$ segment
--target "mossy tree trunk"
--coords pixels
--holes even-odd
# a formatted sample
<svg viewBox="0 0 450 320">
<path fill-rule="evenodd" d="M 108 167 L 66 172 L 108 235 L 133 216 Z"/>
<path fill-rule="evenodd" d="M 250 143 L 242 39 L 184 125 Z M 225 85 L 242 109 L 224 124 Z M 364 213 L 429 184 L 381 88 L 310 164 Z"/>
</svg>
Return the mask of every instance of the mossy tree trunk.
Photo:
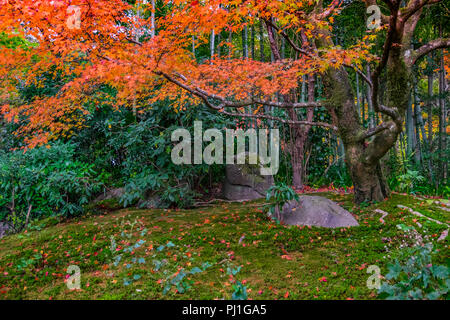
<svg viewBox="0 0 450 320">
<path fill-rule="evenodd" d="M 335 124 L 339 129 L 339 133 L 345 148 L 345 161 L 348 167 L 354 185 L 355 203 L 361 203 L 367 201 L 381 201 L 391 195 L 385 179 L 381 170 L 380 160 L 395 142 L 400 131 L 396 130 L 385 136 L 379 138 L 375 137 L 374 141 L 368 143 L 364 137 L 366 131 L 361 123 L 360 117 L 355 104 L 354 96 L 346 70 L 342 69 L 330 70 L 323 75 L 327 100 L 327 108 L 331 115 Z"/>
<path fill-rule="evenodd" d="M 375 112 L 381 115 L 382 123 L 376 127 L 365 129 L 358 114 L 354 95 L 347 72 L 344 68 L 328 70 L 323 76 L 327 98 L 327 107 L 338 129 L 346 150 L 346 161 L 354 184 L 355 202 L 360 203 L 366 201 L 380 201 L 388 197 L 390 193 L 381 169 L 380 161 L 396 142 L 399 135 L 402 131 L 408 104 L 408 98 L 411 94 L 412 86 L 412 67 L 418 59 L 437 49 L 450 46 L 450 39 L 441 38 L 433 40 L 413 51 L 411 40 L 424 6 L 428 4 L 427 0 L 408 2 L 405 7 L 400 9 L 401 1 L 387 1 L 391 16 L 382 16 L 382 23 L 388 25 L 387 34 L 381 58 L 373 73 L 365 79 L 371 89 L 371 104 Z M 383 72 L 387 80 L 385 96 L 386 100 L 385 105 L 380 105 L 379 78 Z M 325 48 L 333 45 L 330 34 L 323 30 L 324 36 L 317 43 L 317 48 Z M 367 0 L 366 5 L 376 4 L 374 0 Z"/>
<path fill-rule="evenodd" d="M 323 74 L 325 92 L 327 97 L 326 106 L 339 130 L 346 152 L 346 163 L 349 169 L 354 186 L 355 203 L 382 201 L 391 194 L 381 169 L 380 161 L 397 140 L 398 136 L 402 131 L 408 100 L 411 93 L 411 67 L 415 60 L 410 58 L 413 53 L 410 49 L 411 37 L 419 16 L 415 16 L 408 21 L 399 21 L 395 13 L 390 19 L 390 29 L 381 61 L 369 80 L 372 94 L 370 98 L 375 112 L 381 115 L 382 123 L 376 127 L 365 129 L 362 124 L 355 102 L 355 96 L 347 72 L 344 67 L 329 70 Z M 385 72 L 387 81 L 386 104 L 380 106 L 378 84 L 380 73 Z M 331 38 L 324 37 L 316 43 L 319 48 L 327 47 L 332 45 Z"/>
</svg>

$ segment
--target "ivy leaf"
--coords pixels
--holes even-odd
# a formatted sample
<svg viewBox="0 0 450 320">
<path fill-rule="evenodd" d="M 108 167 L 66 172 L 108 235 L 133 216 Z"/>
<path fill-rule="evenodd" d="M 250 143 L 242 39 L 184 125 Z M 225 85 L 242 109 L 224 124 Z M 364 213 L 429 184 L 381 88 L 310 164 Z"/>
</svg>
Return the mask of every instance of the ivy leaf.
<svg viewBox="0 0 450 320">
<path fill-rule="evenodd" d="M 168 284 L 164 287 L 163 292 L 164 295 L 168 293 L 166 292 L 169 292 L 171 288 L 171 286 L 172 285 Z"/>
<path fill-rule="evenodd" d="M 416 300 L 420 300 L 423 299 L 422 290 L 418 289 L 414 290 L 412 290 L 408 292 L 410 297 Z"/>
<path fill-rule="evenodd" d="M 433 291 L 435 292 L 428 293 L 426 296 L 427 299 L 432 300 L 436 300 L 440 297 L 440 293 L 437 291 Z"/>
<path fill-rule="evenodd" d="M 183 294 L 185 291 L 185 289 L 182 284 L 178 284 L 177 287 L 177 291 L 181 294 Z"/>
<path fill-rule="evenodd" d="M 208 262 L 206 262 L 202 264 L 202 269 L 205 270 L 210 267 L 213 266 Z"/>
<path fill-rule="evenodd" d="M 174 245 L 170 240 L 166 245 L 168 248 L 175 247 L 175 243 Z"/>
<path fill-rule="evenodd" d="M 201 273 L 202 271 L 200 268 L 196 267 L 195 267 L 189 272 L 192 274 Z"/>
<path fill-rule="evenodd" d="M 445 279 L 448 277 L 449 271 L 448 273 L 448 268 L 445 266 L 439 265 L 437 266 L 432 266 L 432 271 L 435 278 L 440 279 Z"/>
<path fill-rule="evenodd" d="M 397 278 L 402 270 L 401 266 L 399 264 L 397 260 L 396 264 L 388 266 L 389 272 L 386 276 L 386 277 L 388 280 L 395 279 Z"/>
</svg>

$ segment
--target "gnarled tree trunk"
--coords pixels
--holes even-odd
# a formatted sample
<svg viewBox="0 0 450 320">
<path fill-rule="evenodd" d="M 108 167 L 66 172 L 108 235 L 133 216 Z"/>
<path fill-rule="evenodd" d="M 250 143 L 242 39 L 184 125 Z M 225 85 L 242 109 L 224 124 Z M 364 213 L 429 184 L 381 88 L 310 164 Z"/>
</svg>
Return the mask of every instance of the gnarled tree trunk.
<svg viewBox="0 0 450 320">
<path fill-rule="evenodd" d="M 371 101 L 374 111 L 381 114 L 383 122 L 377 127 L 366 129 L 362 126 L 354 100 L 354 95 L 347 72 L 343 67 L 326 71 L 324 75 L 325 90 L 327 97 L 327 107 L 338 129 L 346 150 L 346 161 L 354 184 L 355 202 L 359 203 L 367 201 L 381 201 L 389 196 L 389 189 L 382 172 L 380 162 L 383 157 L 395 143 L 403 128 L 408 101 L 412 88 L 412 67 L 418 59 L 432 50 L 450 45 L 450 39 L 437 39 L 415 50 L 411 50 L 411 39 L 422 9 L 426 1 L 409 2 L 405 10 L 400 10 L 400 2 L 392 2 L 390 7 L 391 17 L 382 17 L 389 26 L 382 56 L 373 74 L 366 80 L 371 88 Z M 386 105 L 379 105 L 379 78 L 383 70 L 386 74 L 387 82 Z M 317 41 L 317 48 L 325 48 L 333 45 L 331 38 L 324 30 L 324 37 Z"/>
<path fill-rule="evenodd" d="M 391 194 L 383 174 L 379 160 L 372 163 L 365 162 L 364 155 L 364 150 L 359 150 L 360 146 L 348 145 L 346 155 L 347 163 L 354 186 L 354 199 L 356 203 L 360 203 L 368 201 L 383 201 Z"/>
<path fill-rule="evenodd" d="M 388 197 L 390 192 L 380 166 L 380 159 L 386 153 L 382 150 L 375 150 L 371 151 L 364 139 L 360 138 L 364 131 L 354 101 L 354 96 L 347 72 L 343 69 L 333 69 L 326 72 L 323 76 L 327 100 L 327 108 L 339 130 L 339 134 L 343 142 L 345 149 L 345 161 L 348 167 L 354 186 L 355 203 L 381 201 Z"/>
</svg>

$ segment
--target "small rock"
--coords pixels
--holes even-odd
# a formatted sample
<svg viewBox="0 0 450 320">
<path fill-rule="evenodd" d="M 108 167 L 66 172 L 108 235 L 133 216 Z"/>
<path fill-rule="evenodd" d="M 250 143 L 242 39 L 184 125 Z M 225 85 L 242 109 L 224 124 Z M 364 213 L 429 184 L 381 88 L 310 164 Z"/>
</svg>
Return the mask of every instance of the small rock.
<svg viewBox="0 0 450 320">
<path fill-rule="evenodd" d="M 140 199 L 137 204 L 136 207 L 140 208 L 141 209 L 153 209 L 158 208 L 160 207 L 162 202 L 160 197 L 156 195 L 152 195 L 154 196 L 149 196 L 144 199 Z"/>
<path fill-rule="evenodd" d="M 4 222 L 0 221 L 0 238 L 2 238 L 9 234 L 9 233 L 11 230 L 11 229 L 10 225 L 6 222 Z"/>
<path fill-rule="evenodd" d="M 105 192 L 101 195 L 97 197 L 94 201 L 94 202 L 98 202 L 115 198 L 118 199 L 123 196 L 123 195 L 125 192 L 124 188 L 114 188 L 116 189 L 112 189 Z"/>
</svg>

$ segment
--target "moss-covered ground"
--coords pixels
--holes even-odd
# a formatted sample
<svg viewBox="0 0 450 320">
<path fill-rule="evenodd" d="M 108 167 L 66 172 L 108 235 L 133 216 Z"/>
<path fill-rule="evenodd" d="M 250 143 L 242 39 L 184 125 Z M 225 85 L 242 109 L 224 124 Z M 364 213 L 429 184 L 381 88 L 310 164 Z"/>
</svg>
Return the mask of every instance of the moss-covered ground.
<svg viewBox="0 0 450 320">
<path fill-rule="evenodd" d="M 242 203 L 216 203 L 206 207 L 189 210 L 148 210 L 126 209 L 106 211 L 67 221 L 44 220 L 25 232 L 0 239 L 0 299 L 230 299 L 234 290 L 233 285 L 237 280 L 246 288 L 249 299 L 377 299 L 376 289 L 368 289 L 366 282 L 369 276 L 366 269 L 371 265 L 380 266 L 382 275 L 386 273 L 388 264 L 395 259 L 401 246 L 415 244 L 397 225 L 402 224 L 413 226 L 438 249 L 433 262 L 445 264 L 449 251 L 449 240 L 436 241 L 447 227 L 416 216 L 396 206 L 400 204 L 433 218 L 449 224 L 450 213 L 432 201 L 396 194 L 387 201 L 369 206 L 354 207 L 351 194 L 323 193 L 323 195 L 337 202 L 350 211 L 360 223 L 360 227 L 333 229 L 283 226 L 270 220 L 261 211 L 262 201 Z M 73 282 L 67 273 L 69 265 L 77 265 L 81 272 L 81 290 L 69 290 L 66 281 Z M 389 213 L 382 224 L 377 208 Z M 230 270 L 240 271 L 230 276 Z"/>
</svg>

